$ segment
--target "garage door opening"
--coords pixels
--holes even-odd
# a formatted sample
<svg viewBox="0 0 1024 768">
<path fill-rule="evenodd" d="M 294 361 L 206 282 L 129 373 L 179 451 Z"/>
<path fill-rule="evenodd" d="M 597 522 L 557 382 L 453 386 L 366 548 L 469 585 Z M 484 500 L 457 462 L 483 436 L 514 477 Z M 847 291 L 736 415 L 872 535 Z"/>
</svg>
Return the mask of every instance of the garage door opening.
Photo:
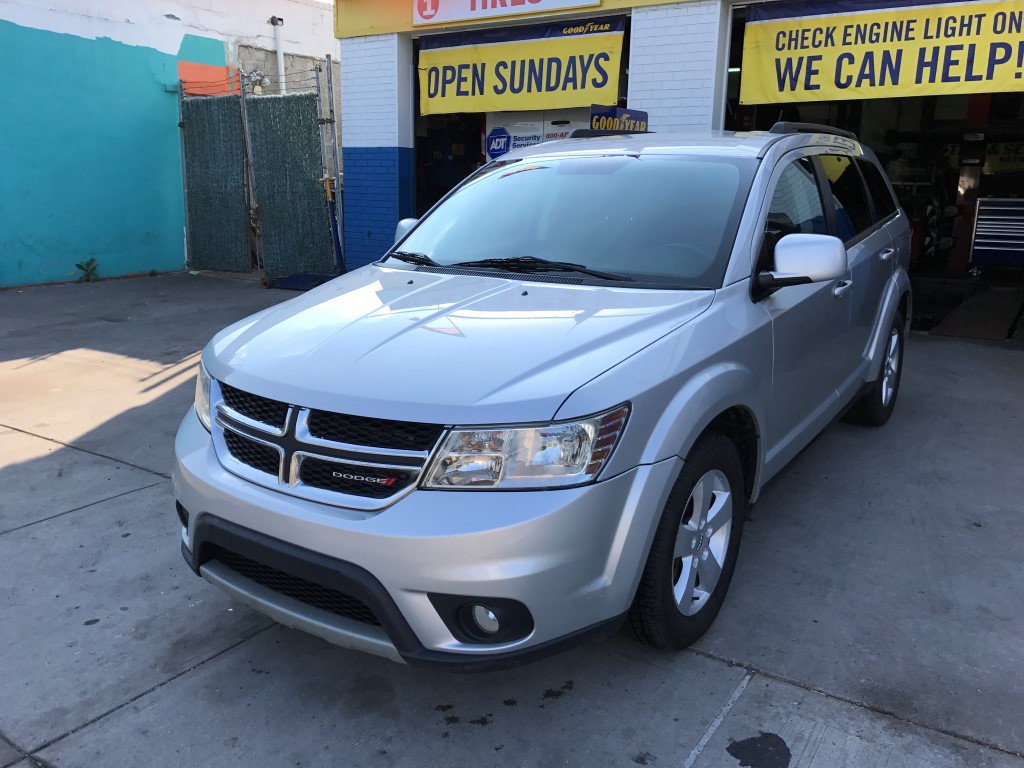
<svg viewBox="0 0 1024 768">
<path fill-rule="evenodd" d="M 756 8 L 737 8 L 732 21 L 725 122 L 728 130 L 768 130 L 776 121 L 795 121 L 825 124 L 853 132 L 877 154 L 888 174 L 913 230 L 911 270 L 916 295 L 914 324 L 920 329 L 984 338 L 1024 337 L 1021 309 L 1024 304 L 1024 92 L 941 93 L 932 95 L 847 99 L 796 100 L 788 101 L 744 98 L 744 48 L 752 15 L 758 21 Z M 881 68 L 870 69 L 868 63 L 850 68 L 841 60 L 832 71 L 827 60 L 817 66 L 840 82 L 859 77 L 881 79 Z M 767 76 L 785 78 L 788 59 L 772 51 L 774 70 Z M 796 87 L 812 82 L 805 71 Z M 840 35 L 845 17 L 835 17 Z"/>
</svg>

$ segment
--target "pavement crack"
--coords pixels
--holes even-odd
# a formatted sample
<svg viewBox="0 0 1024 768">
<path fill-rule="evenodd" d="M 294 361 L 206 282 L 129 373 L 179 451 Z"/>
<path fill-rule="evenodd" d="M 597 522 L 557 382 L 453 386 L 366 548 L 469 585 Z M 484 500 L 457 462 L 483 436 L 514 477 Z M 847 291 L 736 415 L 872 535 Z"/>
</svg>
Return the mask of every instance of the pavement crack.
<svg viewBox="0 0 1024 768">
<path fill-rule="evenodd" d="M 822 689 L 777 673 L 770 672 L 752 664 L 721 656 L 712 652 L 691 647 L 686 650 L 696 655 L 731 666 L 745 669 L 749 674 L 788 684 L 806 691 L 880 715 L 914 727 L 966 742 L 1010 756 L 1018 758 L 1024 757 L 1024 752 L 1020 752 L 965 734 L 949 729 L 938 727 L 914 720 L 889 710 L 839 694 Z"/>
<path fill-rule="evenodd" d="M 15 532 L 76 512 L 116 499 L 135 493 L 162 485 L 169 481 L 165 479 L 142 487 L 130 490 L 68 510 L 20 525 L 10 529 L 0 531 L 0 536 L 6 535 Z"/>
<path fill-rule="evenodd" d="M 3 768 L 8 768 L 15 765 L 23 759 L 28 757 L 28 753 L 19 747 L 0 730 L 0 745 L 6 744 L 11 750 L 17 753 L 17 756 L 13 762 L 4 764 Z"/>
<path fill-rule="evenodd" d="M 12 763 L 5 763 L 0 768 L 14 768 L 14 766 L 22 765 L 23 761 L 36 768 L 54 768 L 51 764 L 39 757 L 31 754 L 22 749 L 16 745 L 0 730 L 0 744 L 5 744 L 18 754 Z"/>
<path fill-rule="evenodd" d="M 691 752 L 683 765 L 683 768 L 692 768 L 710 741 L 743 693 L 753 677 L 753 673 L 748 670 L 737 685 L 733 692 L 704 732 L 700 739 Z"/>
<path fill-rule="evenodd" d="M 32 750 L 27 756 L 32 760 L 42 760 L 35 755 L 113 714 L 199 668 L 253 639 L 276 625 L 274 621 L 186 669 L 179 672 L 165 680 L 134 696 L 58 736 L 51 739 Z"/>
<path fill-rule="evenodd" d="M 132 463 L 128 461 L 70 444 L 57 439 L 38 434 L 10 425 L 0 423 L 0 428 L 8 429 L 33 437 L 63 446 L 64 447 L 93 456 L 111 461 L 166 479 L 170 479 L 171 475 L 168 473 L 159 472 L 143 466 Z"/>
</svg>

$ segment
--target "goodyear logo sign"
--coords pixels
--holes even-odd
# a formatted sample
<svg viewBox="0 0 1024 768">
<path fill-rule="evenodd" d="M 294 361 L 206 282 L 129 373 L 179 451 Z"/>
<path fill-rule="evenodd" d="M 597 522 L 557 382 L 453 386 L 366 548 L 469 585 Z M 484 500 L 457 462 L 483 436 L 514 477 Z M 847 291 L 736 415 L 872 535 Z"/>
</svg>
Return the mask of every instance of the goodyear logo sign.
<svg viewBox="0 0 1024 768">
<path fill-rule="evenodd" d="M 422 40 L 418 65 L 421 114 L 538 110 L 584 106 L 597 102 L 613 102 L 617 99 L 624 27 L 623 19 L 609 19 L 428 37 Z"/>
<path fill-rule="evenodd" d="M 754 104 L 978 93 L 1024 90 L 1024 0 L 949 3 L 924 0 L 874 0 L 870 3 L 833 0 L 827 3 L 787 2 L 752 7 L 745 32 L 741 81 L 741 103 Z"/>
<path fill-rule="evenodd" d="M 595 130 L 606 130 L 632 132 L 647 132 L 649 113 L 637 110 L 630 110 L 622 108 L 591 105 L 590 127 Z"/>
</svg>

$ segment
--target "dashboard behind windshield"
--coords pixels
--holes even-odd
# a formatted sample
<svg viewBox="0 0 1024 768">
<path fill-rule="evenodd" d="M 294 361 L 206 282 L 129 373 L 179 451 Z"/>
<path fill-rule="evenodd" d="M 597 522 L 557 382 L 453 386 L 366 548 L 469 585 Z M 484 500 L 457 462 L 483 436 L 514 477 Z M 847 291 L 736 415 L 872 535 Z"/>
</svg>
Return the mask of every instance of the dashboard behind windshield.
<svg viewBox="0 0 1024 768">
<path fill-rule="evenodd" d="M 757 162 L 746 158 L 614 155 L 523 160 L 482 170 L 433 210 L 399 246 L 402 251 L 421 253 L 442 266 L 491 259 L 531 258 L 567 262 L 625 275 L 643 284 L 652 283 L 691 288 L 719 288 Z"/>
</svg>

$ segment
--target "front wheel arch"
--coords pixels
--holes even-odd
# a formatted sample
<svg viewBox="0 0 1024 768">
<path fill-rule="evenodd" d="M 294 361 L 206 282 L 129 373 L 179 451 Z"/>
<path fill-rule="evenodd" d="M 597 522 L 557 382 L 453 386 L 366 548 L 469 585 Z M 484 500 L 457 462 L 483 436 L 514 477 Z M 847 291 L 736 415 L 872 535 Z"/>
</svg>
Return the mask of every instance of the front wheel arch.
<svg viewBox="0 0 1024 768">
<path fill-rule="evenodd" d="M 733 406 L 714 417 L 701 435 L 711 432 L 721 434 L 733 442 L 739 454 L 743 475 L 745 496 L 748 502 L 754 501 L 756 497 L 755 490 L 760 468 L 761 440 L 757 422 L 752 412 L 744 406 Z"/>
</svg>

